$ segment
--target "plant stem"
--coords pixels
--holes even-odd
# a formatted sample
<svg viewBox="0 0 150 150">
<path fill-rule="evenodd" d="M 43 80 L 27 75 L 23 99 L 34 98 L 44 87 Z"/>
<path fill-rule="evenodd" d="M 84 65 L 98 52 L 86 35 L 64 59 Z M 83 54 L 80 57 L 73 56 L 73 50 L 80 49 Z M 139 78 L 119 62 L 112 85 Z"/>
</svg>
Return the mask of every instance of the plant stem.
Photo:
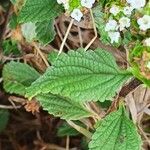
<svg viewBox="0 0 150 150">
<path fill-rule="evenodd" d="M 3 79 L 1 76 L 0 80 L 0 84 L 3 80 Z"/>
<path fill-rule="evenodd" d="M 16 106 L 15 107 L 11 105 L 7 106 L 8 105 L 0 105 L 0 109 L 18 109 L 22 107 L 22 105 Z"/>
<path fill-rule="evenodd" d="M 67 123 L 79 132 L 86 136 L 88 139 L 91 139 L 92 135 L 93 134 L 84 128 L 75 124 L 73 121 L 67 121 Z"/>
<path fill-rule="evenodd" d="M 46 66 L 49 67 L 50 66 L 48 62 L 43 54 L 40 49 L 35 42 L 34 44 L 33 42 L 33 45 L 43 60 Z"/>
<path fill-rule="evenodd" d="M 58 55 L 60 55 L 62 53 L 63 49 L 64 46 L 68 36 L 71 28 L 73 24 L 74 20 L 73 18 L 70 23 L 64 38 L 60 47 Z"/>
<path fill-rule="evenodd" d="M 55 26 L 58 34 L 61 40 L 62 43 L 63 39 L 63 38 L 61 33 L 57 24 L 57 22 L 55 22 Z M 63 44 L 66 46 L 69 51 L 70 48 L 67 43 Z"/>
<path fill-rule="evenodd" d="M 70 141 L 70 137 L 68 136 L 67 135 L 66 142 L 66 150 L 69 150 Z"/>
<path fill-rule="evenodd" d="M 89 48 L 93 43 L 96 39 L 97 37 L 97 32 L 96 28 L 95 21 L 93 14 L 92 9 L 90 9 L 90 12 L 92 20 L 94 30 L 95 36 L 93 38 L 89 43 L 84 49 L 86 52 Z"/>
</svg>

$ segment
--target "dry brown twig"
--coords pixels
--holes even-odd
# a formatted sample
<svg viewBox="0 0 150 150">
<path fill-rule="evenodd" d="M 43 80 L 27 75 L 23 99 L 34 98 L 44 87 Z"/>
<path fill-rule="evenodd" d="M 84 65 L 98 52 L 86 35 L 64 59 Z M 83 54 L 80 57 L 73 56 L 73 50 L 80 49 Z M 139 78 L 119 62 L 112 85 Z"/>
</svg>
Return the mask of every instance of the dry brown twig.
<svg viewBox="0 0 150 150">
<path fill-rule="evenodd" d="M 47 60 L 43 54 L 40 49 L 34 41 L 33 44 L 33 45 L 43 60 L 46 66 L 49 67 L 50 66 Z"/>
<path fill-rule="evenodd" d="M 69 25 L 64 38 L 60 47 L 58 55 L 60 55 L 62 53 L 63 49 L 64 46 L 70 31 L 72 26 L 74 22 L 74 19 L 71 19 L 71 21 Z"/>
<path fill-rule="evenodd" d="M 93 13 L 91 8 L 90 11 L 91 17 L 92 19 L 93 27 L 95 35 L 91 41 L 89 43 L 84 49 L 86 52 L 89 48 L 93 43 L 96 39 L 97 37 L 98 36 L 96 27 L 94 18 Z"/>
</svg>

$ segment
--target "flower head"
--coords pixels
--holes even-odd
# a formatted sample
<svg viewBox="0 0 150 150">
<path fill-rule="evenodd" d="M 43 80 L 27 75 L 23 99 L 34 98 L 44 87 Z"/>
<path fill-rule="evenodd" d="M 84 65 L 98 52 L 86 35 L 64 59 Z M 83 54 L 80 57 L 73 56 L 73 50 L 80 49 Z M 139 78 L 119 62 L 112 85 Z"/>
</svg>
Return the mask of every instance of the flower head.
<svg viewBox="0 0 150 150">
<path fill-rule="evenodd" d="M 58 5 L 59 4 L 63 4 L 67 3 L 67 0 L 57 0 Z"/>
<path fill-rule="evenodd" d="M 122 17 L 119 21 L 120 24 L 119 25 L 120 31 L 124 30 L 124 29 L 129 27 L 130 25 L 130 19 L 127 17 Z"/>
<path fill-rule="evenodd" d="M 120 11 L 120 10 L 118 6 L 114 5 L 110 8 L 109 12 L 110 10 L 110 13 L 114 15 L 115 17 Z"/>
<path fill-rule="evenodd" d="M 126 0 L 131 6 L 132 7 L 136 9 L 139 9 L 145 6 L 146 2 L 146 0 Z"/>
<path fill-rule="evenodd" d="M 150 38 L 148 38 L 144 40 L 144 42 L 145 46 L 146 46 L 150 47 Z"/>
<path fill-rule="evenodd" d="M 81 5 L 84 7 L 88 8 L 92 8 L 92 7 L 95 2 L 95 0 L 81 0 Z"/>
<path fill-rule="evenodd" d="M 71 17 L 78 21 L 79 22 L 83 16 L 83 13 L 79 10 L 81 9 L 77 9 L 77 8 L 73 10 L 71 14 Z"/>
<path fill-rule="evenodd" d="M 119 32 L 108 32 L 108 36 L 110 37 L 111 41 L 111 43 L 115 43 L 113 42 L 118 43 L 119 42 L 120 34 Z"/>
<path fill-rule="evenodd" d="M 150 29 L 150 16 L 148 15 L 144 15 L 143 17 L 138 19 L 137 23 L 139 24 L 139 28 L 144 31 L 147 31 L 145 30 Z"/>
<path fill-rule="evenodd" d="M 148 61 L 147 66 L 148 69 L 150 69 L 150 61 Z"/>
<path fill-rule="evenodd" d="M 116 21 L 112 19 L 113 20 L 109 20 L 107 24 L 106 23 L 105 31 L 113 31 L 118 29 L 118 26 Z"/>
<path fill-rule="evenodd" d="M 68 10 L 69 8 L 69 3 L 65 3 L 64 6 L 65 10 Z"/>
<path fill-rule="evenodd" d="M 123 12 L 124 14 L 130 16 L 131 15 L 134 8 L 130 6 L 126 6 L 125 8 L 124 6 Z"/>
<path fill-rule="evenodd" d="M 67 10 L 69 9 L 69 0 L 57 0 L 58 5 L 59 4 L 63 4 L 64 8 Z"/>
</svg>

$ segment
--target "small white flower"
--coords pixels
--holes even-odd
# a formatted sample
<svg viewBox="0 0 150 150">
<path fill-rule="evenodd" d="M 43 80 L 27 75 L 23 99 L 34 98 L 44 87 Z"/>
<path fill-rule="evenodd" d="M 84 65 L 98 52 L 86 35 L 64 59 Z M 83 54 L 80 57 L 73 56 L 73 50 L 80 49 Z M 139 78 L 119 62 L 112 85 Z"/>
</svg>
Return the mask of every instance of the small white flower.
<svg viewBox="0 0 150 150">
<path fill-rule="evenodd" d="M 83 16 L 83 13 L 79 10 L 81 9 L 74 9 L 71 14 L 71 17 L 78 21 L 79 23 L 80 21 Z"/>
<path fill-rule="evenodd" d="M 120 8 L 118 6 L 114 5 L 110 8 L 109 12 L 110 10 L 110 13 L 114 15 L 115 16 L 120 12 Z"/>
<path fill-rule="evenodd" d="M 59 4 L 63 4 L 67 3 L 67 0 L 57 0 L 58 5 Z"/>
<path fill-rule="evenodd" d="M 105 30 L 106 31 L 113 31 L 118 29 L 118 26 L 116 21 L 112 19 L 113 20 L 109 20 L 106 25 Z"/>
<path fill-rule="evenodd" d="M 92 8 L 92 7 L 95 2 L 95 0 L 81 0 L 81 5 L 84 7 L 88 8 Z"/>
<path fill-rule="evenodd" d="M 123 17 L 121 18 L 120 18 L 119 22 L 120 24 L 119 25 L 120 31 L 124 30 L 126 28 L 130 27 L 130 19 L 127 17 Z"/>
<path fill-rule="evenodd" d="M 64 4 L 65 11 L 66 10 L 70 9 L 69 8 L 69 3 L 68 2 Z"/>
<path fill-rule="evenodd" d="M 108 32 L 108 36 L 110 37 L 111 41 L 111 43 L 115 43 L 113 42 L 118 43 L 119 42 L 120 34 L 119 32 Z"/>
<path fill-rule="evenodd" d="M 96 3 L 95 2 L 95 0 L 88 0 L 91 1 L 92 4 Z"/>
<path fill-rule="evenodd" d="M 147 68 L 150 69 L 150 60 L 147 64 Z"/>
<path fill-rule="evenodd" d="M 146 0 L 126 0 L 131 6 L 132 7 L 136 9 L 139 9 L 145 6 L 146 2 Z"/>
<path fill-rule="evenodd" d="M 84 7 L 88 8 L 92 8 L 93 4 L 90 0 L 81 0 L 81 5 Z"/>
<path fill-rule="evenodd" d="M 148 38 L 144 40 L 144 42 L 145 46 L 146 46 L 150 47 L 150 38 Z"/>
<path fill-rule="evenodd" d="M 131 15 L 134 8 L 130 6 L 126 6 L 125 8 L 124 6 L 123 13 L 126 15 Z"/>
<path fill-rule="evenodd" d="M 144 31 L 147 31 L 145 30 L 150 29 L 150 16 L 148 15 L 144 15 L 143 17 L 138 19 L 137 23 L 138 23 L 140 29 Z"/>
</svg>

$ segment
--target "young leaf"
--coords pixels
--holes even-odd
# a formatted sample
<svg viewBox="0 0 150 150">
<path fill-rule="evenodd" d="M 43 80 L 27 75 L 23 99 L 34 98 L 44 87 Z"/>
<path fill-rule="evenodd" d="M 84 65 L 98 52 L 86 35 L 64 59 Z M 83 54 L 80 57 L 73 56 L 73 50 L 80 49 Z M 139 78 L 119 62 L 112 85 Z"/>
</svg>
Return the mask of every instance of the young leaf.
<svg viewBox="0 0 150 150">
<path fill-rule="evenodd" d="M 8 122 L 9 118 L 9 112 L 6 110 L 4 110 L 0 109 L 0 132 L 2 132 L 5 128 Z"/>
<path fill-rule="evenodd" d="M 9 55 L 13 55 L 17 56 L 21 54 L 19 53 L 21 53 L 19 47 L 18 49 L 17 41 L 6 39 L 8 40 L 4 40 L 2 43 L 2 46 L 3 54 L 7 56 Z"/>
<path fill-rule="evenodd" d="M 56 95 L 54 95 L 50 93 L 48 94 L 41 94 L 37 96 L 36 97 L 36 98 L 40 103 L 44 110 L 48 111 L 49 113 L 55 115 L 53 116 L 59 117 L 63 119 L 70 120 L 79 120 L 79 119 L 91 116 L 92 114 L 87 110 L 79 103 L 73 102 L 72 100 Z"/>
<path fill-rule="evenodd" d="M 69 10 L 72 11 L 74 11 L 72 10 L 81 6 L 81 4 L 80 0 L 69 0 Z"/>
<path fill-rule="evenodd" d="M 20 23 L 29 22 L 42 22 L 42 21 L 54 19 L 55 17 L 59 16 L 62 11 L 63 11 L 62 6 L 58 4 L 56 0 L 26 0 L 24 6 L 23 6 L 19 15 L 19 19 L 18 17 Z"/>
<path fill-rule="evenodd" d="M 100 120 L 99 125 L 95 132 L 89 145 L 89 149 L 92 150 L 141 150 L 141 141 L 136 129 L 136 127 L 133 123 L 128 117 L 123 106 L 121 106 L 118 111 L 114 112 L 107 116 L 101 121 Z"/>
<path fill-rule="evenodd" d="M 9 25 L 10 28 L 13 29 L 17 28 L 18 23 L 17 20 L 17 15 L 14 13 L 13 13 L 10 18 Z"/>
<path fill-rule="evenodd" d="M 23 63 L 15 62 L 11 61 L 13 62 L 8 63 L 4 66 L 2 75 L 3 75 L 4 84 L 3 85 L 5 90 L 10 93 L 16 93 L 14 94 L 24 95 L 25 93 L 25 88 L 31 85 L 31 83 L 37 79 L 40 75 L 36 70 L 32 68 L 28 65 Z"/>
<path fill-rule="evenodd" d="M 54 27 L 54 21 L 53 19 L 49 21 L 37 22 L 36 25 L 36 35 L 37 33 L 36 39 L 41 43 L 44 45 L 45 45 L 52 41 L 54 38 L 56 34 Z"/>
<path fill-rule="evenodd" d="M 29 22 L 22 24 L 21 27 L 22 34 L 25 38 L 27 42 L 32 42 L 36 37 L 36 28 L 35 23 Z"/>
<path fill-rule="evenodd" d="M 71 99 L 75 101 L 81 102 L 93 100 L 97 101 L 98 100 L 103 101 L 107 100 L 111 100 L 112 98 L 125 81 L 127 81 L 132 75 L 127 71 L 123 71 L 119 69 L 112 55 L 104 50 L 100 49 L 96 49 L 95 51 L 90 50 L 86 52 L 82 49 L 81 49 L 77 51 L 69 51 L 69 53 L 60 55 L 53 63 L 53 66 L 48 69 L 45 74 L 31 85 L 27 90 L 26 97 L 31 98 L 41 93 L 48 93 L 50 92 L 54 94 L 59 94 L 65 97 L 69 97 Z"/>
<path fill-rule="evenodd" d="M 110 39 L 108 35 L 108 31 L 107 33 L 105 30 L 106 23 L 104 19 L 105 18 L 104 14 L 105 15 L 102 9 L 102 8 L 101 4 L 103 3 L 100 4 L 94 8 L 93 9 L 93 14 L 95 21 L 96 26 L 98 30 L 98 32 L 100 35 L 100 39 L 104 44 L 109 45 L 110 45 Z"/>
</svg>

